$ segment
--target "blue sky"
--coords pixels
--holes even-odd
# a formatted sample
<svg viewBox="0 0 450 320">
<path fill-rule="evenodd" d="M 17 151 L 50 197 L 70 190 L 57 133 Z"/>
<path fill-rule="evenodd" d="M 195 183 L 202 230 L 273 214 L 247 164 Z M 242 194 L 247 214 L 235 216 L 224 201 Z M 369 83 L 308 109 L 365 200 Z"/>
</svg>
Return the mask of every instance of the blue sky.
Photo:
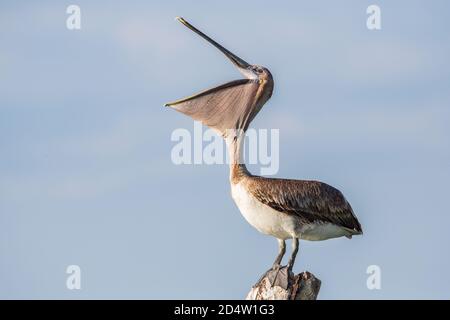
<svg viewBox="0 0 450 320">
<path fill-rule="evenodd" d="M 248 62 L 269 67 L 275 79 L 275 92 L 251 126 L 255 128 L 280 128 L 280 177 L 322 180 L 344 191 L 364 228 L 365 236 L 319 242 L 301 242 L 295 271 L 309 270 L 322 280 L 321 299 L 358 299 L 449 298 L 450 260 L 448 253 L 450 216 L 447 202 L 450 173 L 450 92 L 450 38 L 448 26 L 450 5 L 444 1 L 286 1 L 281 3 L 253 1 L 178 1 L 164 2 L 132 1 L 104 2 L 80 1 L 82 30 L 71 31 L 66 28 L 66 7 L 74 2 L 4 3 L 0 4 L 0 272 L 0 298 L 205 298 L 242 298 L 276 257 L 277 241 L 259 233 L 246 223 L 230 198 L 227 165 L 174 165 L 169 157 L 172 148 L 171 133 L 178 128 L 193 130 L 192 120 L 162 106 L 166 102 L 241 77 L 220 53 L 173 19 L 180 14 Z M 370 32 L 366 27 L 366 6 L 375 3 L 381 7 L 383 29 Z M 68 290 L 65 285 L 67 265 L 78 264 L 82 271 L 82 290 Z M 367 266 L 380 265 L 382 276 L 382 290 L 367 290 Z"/>
</svg>

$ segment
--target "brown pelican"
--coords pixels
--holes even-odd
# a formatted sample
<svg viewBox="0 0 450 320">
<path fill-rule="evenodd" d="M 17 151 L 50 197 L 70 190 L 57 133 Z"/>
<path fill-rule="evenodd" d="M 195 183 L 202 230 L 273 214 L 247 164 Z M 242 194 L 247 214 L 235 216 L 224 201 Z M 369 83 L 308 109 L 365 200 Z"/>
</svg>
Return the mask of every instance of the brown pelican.
<svg viewBox="0 0 450 320">
<path fill-rule="evenodd" d="M 242 160 L 243 136 L 249 125 L 265 103 L 271 97 L 274 85 L 272 75 L 266 67 L 249 64 L 226 49 L 179 16 L 178 20 L 224 53 L 245 77 L 170 103 L 165 104 L 213 129 L 226 140 L 230 156 L 230 180 L 232 197 L 246 220 L 259 231 L 278 239 L 279 251 L 272 268 L 276 273 L 273 279 L 275 282 L 286 249 L 285 240 L 292 239 L 292 252 L 286 268 L 287 272 L 291 273 L 298 250 L 299 239 L 312 240 L 323 240 L 345 236 L 350 238 L 354 235 L 362 234 L 362 229 L 350 205 L 340 191 L 322 182 L 312 181 L 268 178 L 254 175 L 248 171 Z"/>
</svg>

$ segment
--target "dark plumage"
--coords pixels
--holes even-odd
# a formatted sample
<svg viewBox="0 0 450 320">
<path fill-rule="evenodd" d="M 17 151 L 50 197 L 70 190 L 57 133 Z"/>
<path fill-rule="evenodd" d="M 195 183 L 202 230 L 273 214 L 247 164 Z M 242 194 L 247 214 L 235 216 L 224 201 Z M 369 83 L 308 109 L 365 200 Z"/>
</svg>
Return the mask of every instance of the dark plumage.
<svg viewBox="0 0 450 320">
<path fill-rule="evenodd" d="M 360 224 L 355 216 L 351 207 L 341 192 L 328 184 L 317 181 L 282 179 L 268 178 L 256 176 L 248 176 L 244 181 L 252 195 L 261 202 L 280 212 L 292 215 L 296 215 L 303 223 L 308 223 L 329 222 L 348 229 L 355 234 L 362 234 L 362 229 Z"/>
</svg>

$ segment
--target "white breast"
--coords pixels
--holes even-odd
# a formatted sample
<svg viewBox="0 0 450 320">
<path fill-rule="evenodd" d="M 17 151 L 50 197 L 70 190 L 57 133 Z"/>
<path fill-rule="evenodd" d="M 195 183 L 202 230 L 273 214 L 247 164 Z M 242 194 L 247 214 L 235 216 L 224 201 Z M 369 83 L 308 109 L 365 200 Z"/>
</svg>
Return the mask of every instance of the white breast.
<svg viewBox="0 0 450 320">
<path fill-rule="evenodd" d="M 260 202 L 248 192 L 246 188 L 240 183 L 231 185 L 232 196 L 240 211 L 249 224 L 262 233 L 270 235 L 280 239 L 288 239 L 295 236 L 295 221 L 293 217 L 283 213 L 279 212 Z"/>
</svg>

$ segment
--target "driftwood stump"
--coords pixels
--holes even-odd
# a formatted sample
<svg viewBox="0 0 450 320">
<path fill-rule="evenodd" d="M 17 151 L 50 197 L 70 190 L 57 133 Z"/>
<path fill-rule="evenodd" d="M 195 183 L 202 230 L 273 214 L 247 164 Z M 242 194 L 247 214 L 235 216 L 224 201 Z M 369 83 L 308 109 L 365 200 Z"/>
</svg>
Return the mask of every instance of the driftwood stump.
<svg viewBox="0 0 450 320">
<path fill-rule="evenodd" d="M 269 270 L 258 283 L 251 289 L 246 298 L 246 300 L 316 300 L 321 286 L 321 281 L 318 279 L 311 273 L 307 271 L 295 275 L 291 272 L 288 272 L 286 267 L 282 267 L 276 275 L 276 271 Z"/>
</svg>

